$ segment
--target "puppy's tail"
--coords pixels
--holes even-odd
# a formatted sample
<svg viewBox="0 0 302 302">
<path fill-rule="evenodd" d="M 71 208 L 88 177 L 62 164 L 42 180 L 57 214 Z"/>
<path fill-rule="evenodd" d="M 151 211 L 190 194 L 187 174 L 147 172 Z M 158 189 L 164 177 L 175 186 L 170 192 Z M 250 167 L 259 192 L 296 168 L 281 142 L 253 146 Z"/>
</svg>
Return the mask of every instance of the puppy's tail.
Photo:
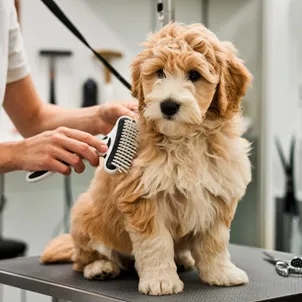
<svg viewBox="0 0 302 302">
<path fill-rule="evenodd" d="M 73 261 L 73 257 L 75 250 L 74 243 L 71 234 L 64 234 L 55 238 L 48 243 L 43 252 L 40 258 L 40 262 L 44 264 L 50 263 L 67 262 L 71 262 Z"/>
</svg>

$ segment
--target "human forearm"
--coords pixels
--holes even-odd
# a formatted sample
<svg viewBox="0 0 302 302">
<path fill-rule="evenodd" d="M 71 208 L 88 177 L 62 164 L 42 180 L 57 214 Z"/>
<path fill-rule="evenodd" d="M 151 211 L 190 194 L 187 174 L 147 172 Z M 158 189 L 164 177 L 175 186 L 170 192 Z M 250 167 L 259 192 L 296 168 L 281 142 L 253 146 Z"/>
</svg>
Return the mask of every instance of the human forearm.
<svg viewBox="0 0 302 302">
<path fill-rule="evenodd" d="M 93 134 L 97 134 L 100 121 L 97 117 L 97 113 L 99 106 L 84 108 L 66 109 L 58 106 L 45 103 L 41 100 L 35 89 L 31 76 L 27 76 L 26 78 L 7 85 L 6 93 L 4 103 L 4 107 L 11 119 L 22 136 L 27 137 L 33 136 L 46 130 L 52 130 L 58 127 L 63 126 L 80 130 Z"/>
<path fill-rule="evenodd" d="M 18 170 L 20 169 L 19 164 L 18 156 L 19 152 L 19 147 L 20 143 L 18 142 L 14 142 L 10 143 L 0 143 L 0 174 L 6 173 Z"/>
<path fill-rule="evenodd" d="M 99 110 L 99 106 L 95 106 L 86 108 L 76 108 L 68 109 L 60 107 L 55 105 L 49 104 L 43 104 L 38 112 L 36 116 L 36 126 L 34 130 L 37 134 L 46 130 L 52 130 L 62 126 L 83 131 L 87 132 L 94 135 L 101 133 L 100 124 L 100 119 L 98 115 Z"/>
<path fill-rule="evenodd" d="M 49 104 L 45 104 L 41 109 L 37 115 L 38 124 L 40 128 L 39 131 L 54 129 L 60 126 L 63 126 L 87 132 L 93 135 L 102 134 L 106 135 L 110 132 L 119 117 L 124 116 L 136 117 L 137 106 L 135 103 L 129 102 L 130 103 L 118 104 L 104 104 L 86 108 L 65 109 Z"/>
<path fill-rule="evenodd" d="M 100 134 L 107 134 L 112 128 L 119 117 L 123 115 L 134 117 L 137 109 L 137 105 L 129 102 L 123 104 L 107 104 L 84 108 L 74 108 L 70 109 L 62 108 L 58 106 L 44 103 L 40 98 L 34 86 L 31 76 L 30 75 L 20 80 L 12 83 L 10 83 L 7 87 L 3 106 L 16 127 L 22 136 L 27 137 L 33 136 L 46 130 L 52 130 L 62 126 L 87 132 L 93 135 Z"/>
</svg>

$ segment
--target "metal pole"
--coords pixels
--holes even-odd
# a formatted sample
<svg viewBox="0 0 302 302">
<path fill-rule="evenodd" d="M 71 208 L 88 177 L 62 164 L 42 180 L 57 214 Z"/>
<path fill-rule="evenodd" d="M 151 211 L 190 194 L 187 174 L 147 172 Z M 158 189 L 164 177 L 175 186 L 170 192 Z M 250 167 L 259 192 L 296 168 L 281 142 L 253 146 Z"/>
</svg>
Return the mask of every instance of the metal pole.
<svg viewBox="0 0 302 302">
<path fill-rule="evenodd" d="M 205 27 L 209 27 L 209 0 L 202 0 L 202 22 Z"/>
<path fill-rule="evenodd" d="M 26 302 L 27 301 L 26 299 L 27 295 L 26 297 L 26 291 L 22 289 L 21 290 L 21 302 Z"/>
<path fill-rule="evenodd" d="M 63 300 L 53 297 L 52 298 L 52 302 L 68 302 L 64 300 Z M 71 300 L 71 302 L 72 302 L 72 301 Z"/>
<path fill-rule="evenodd" d="M 0 240 L 1 240 L 3 233 L 2 235 L 3 229 L 3 212 L 6 200 L 5 198 L 4 185 L 5 180 L 4 175 L 5 174 L 0 174 Z M 3 300 L 3 291 L 4 285 L 2 284 L 0 284 L 0 302 L 4 301 Z"/>
<path fill-rule="evenodd" d="M 175 20 L 175 5 L 174 0 L 158 0 L 157 6 L 158 18 L 158 27 L 161 28 L 171 22 Z"/>
<path fill-rule="evenodd" d="M 5 195 L 5 191 L 4 186 L 5 178 L 4 174 L 0 174 L 0 238 L 2 237 L 3 221 L 3 212 L 6 201 Z"/>
<path fill-rule="evenodd" d="M 64 220 L 64 232 L 67 233 L 70 231 L 69 224 L 70 211 L 71 211 L 73 201 L 72 200 L 72 194 L 71 177 L 69 176 L 64 176 L 64 186 L 65 200 L 65 204 L 64 209 L 65 207 Z"/>
</svg>

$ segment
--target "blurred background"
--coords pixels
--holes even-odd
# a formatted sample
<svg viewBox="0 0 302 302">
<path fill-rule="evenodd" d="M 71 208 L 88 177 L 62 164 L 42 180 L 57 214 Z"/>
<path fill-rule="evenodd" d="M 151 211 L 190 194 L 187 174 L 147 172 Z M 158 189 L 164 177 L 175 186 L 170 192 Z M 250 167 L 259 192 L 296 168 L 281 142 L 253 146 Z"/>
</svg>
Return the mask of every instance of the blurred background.
<svg viewBox="0 0 302 302">
<path fill-rule="evenodd" d="M 243 111 L 247 129 L 245 136 L 252 142 L 251 160 L 253 167 L 253 180 L 239 205 L 231 231 L 231 243 L 293 252 L 302 254 L 302 228 L 298 213 L 284 212 L 284 204 L 302 200 L 302 139 L 301 111 L 302 107 L 302 0 L 174 0 L 174 20 L 178 22 L 191 23 L 200 22 L 205 24 L 222 40 L 228 40 L 234 43 L 246 65 L 254 77 L 253 84 L 243 101 Z M 38 91 L 45 101 L 49 102 L 49 60 L 39 55 L 41 49 L 60 49 L 72 51 L 73 55 L 67 58 L 59 58 L 56 63 L 56 91 L 57 103 L 64 107 L 82 107 L 84 86 L 93 83 L 97 88 L 97 103 L 103 103 L 131 99 L 130 92 L 113 77 L 108 82 L 102 65 L 93 57 L 92 53 L 71 34 L 39 0 L 18 0 L 17 4 L 21 27 L 33 77 Z M 37 184 L 28 184 L 25 180 L 25 172 L 14 172 L 2 176 L 2 191 L 7 199 L 2 214 L 2 236 L 23 241 L 27 244 L 27 256 L 39 255 L 48 241 L 54 236 L 68 229 L 68 225 L 66 192 L 71 194 L 71 202 L 75 201 L 78 195 L 87 189 L 94 172 L 92 168 L 87 165 L 84 173 L 80 175 L 73 173 L 69 179 L 71 183 L 66 183 L 63 176 L 56 175 Z M 100 51 L 109 50 L 119 56 L 112 58 L 112 65 L 130 82 L 129 65 L 141 48 L 140 43 L 144 41 L 148 33 L 158 28 L 157 0 L 59 0 L 58 4 L 85 36 L 92 46 Z M 14 127 L 4 112 L 1 112 L 0 141 L 7 141 L 23 139 L 12 131 Z M 286 176 L 277 148 L 275 139 L 278 138 L 287 162 L 290 163 L 291 141 L 295 137 L 292 166 L 294 174 Z M 5 286 L 3 290 L 3 301 L 20 301 L 20 291 Z M 286 182 L 289 177 L 294 177 L 296 200 L 286 200 L 287 187 Z M 49 301 L 49 298 L 27 292 L 28 301 Z"/>
</svg>

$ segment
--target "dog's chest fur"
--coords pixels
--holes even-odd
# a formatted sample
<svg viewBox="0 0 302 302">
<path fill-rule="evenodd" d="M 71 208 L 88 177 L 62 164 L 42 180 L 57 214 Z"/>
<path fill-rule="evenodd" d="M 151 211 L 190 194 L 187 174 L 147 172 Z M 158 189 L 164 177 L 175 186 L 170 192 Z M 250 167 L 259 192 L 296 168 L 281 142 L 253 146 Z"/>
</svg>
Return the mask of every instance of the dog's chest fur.
<svg viewBox="0 0 302 302">
<path fill-rule="evenodd" d="M 234 198 L 241 198 L 245 191 L 247 183 L 250 181 L 249 166 L 249 161 L 247 155 L 247 145 L 243 139 L 239 138 L 231 140 L 224 136 L 221 137 L 221 147 L 228 153 L 228 158 L 221 157 L 210 148 L 209 140 L 201 134 L 179 140 L 168 140 L 158 146 L 157 157 L 144 165 L 144 172 L 141 181 L 141 185 L 144 189 L 145 197 L 154 200 L 157 204 L 157 215 L 162 217 L 171 231 L 175 232 L 174 237 L 180 237 L 192 232 L 204 231 L 214 221 L 217 214 L 217 203 L 213 200 L 215 196 L 227 203 L 231 203 Z"/>
</svg>

